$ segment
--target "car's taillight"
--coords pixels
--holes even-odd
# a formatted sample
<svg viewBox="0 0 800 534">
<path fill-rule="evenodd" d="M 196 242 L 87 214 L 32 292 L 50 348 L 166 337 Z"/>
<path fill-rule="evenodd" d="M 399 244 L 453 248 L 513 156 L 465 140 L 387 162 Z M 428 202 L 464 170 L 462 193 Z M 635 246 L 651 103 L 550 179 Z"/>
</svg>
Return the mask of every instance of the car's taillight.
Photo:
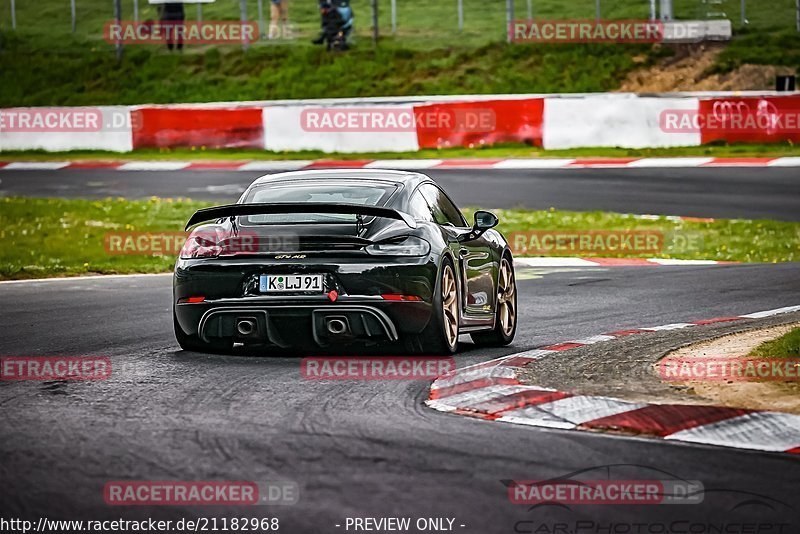
<svg viewBox="0 0 800 534">
<path fill-rule="evenodd" d="M 178 299 L 178 304 L 194 304 L 201 303 L 205 302 L 205 297 L 203 296 L 193 296 L 191 297 L 187 297 Z"/>
<path fill-rule="evenodd" d="M 430 244 L 424 239 L 414 236 L 408 236 L 399 240 L 395 238 L 391 240 L 373 244 L 368 246 L 364 249 L 368 254 L 376 256 L 425 256 L 430 252 L 431 248 Z"/>
<path fill-rule="evenodd" d="M 210 258 L 219 256 L 222 250 L 221 246 L 219 246 L 216 234 L 207 230 L 194 230 L 187 239 L 180 253 L 180 258 L 186 259 Z"/>
<path fill-rule="evenodd" d="M 392 301 L 422 301 L 423 299 L 419 296 L 413 295 L 391 294 L 381 294 L 382 299 Z"/>
</svg>

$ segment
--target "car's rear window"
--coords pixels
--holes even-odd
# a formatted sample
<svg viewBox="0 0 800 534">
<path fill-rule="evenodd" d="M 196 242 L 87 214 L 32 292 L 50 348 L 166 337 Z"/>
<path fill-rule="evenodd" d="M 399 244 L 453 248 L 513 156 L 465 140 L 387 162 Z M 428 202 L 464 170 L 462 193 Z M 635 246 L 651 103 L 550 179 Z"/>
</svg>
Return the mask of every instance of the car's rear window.
<svg viewBox="0 0 800 534">
<path fill-rule="evenodd" d="M 383 184 L 368 182 L 336 183 L 324 182 L 294 182 L 267 184 L 253 188 L 245 199 L 245 203 L 298 203 L 355 204 L 367 206 L 383 206 L 397 187 L 392 184 Z M 267 214 L 249 216 L 245 219 L 251 224 L 312 223 L 340 223 L 355 222 L 356 216 L 351 214 Z"/>
</svg>

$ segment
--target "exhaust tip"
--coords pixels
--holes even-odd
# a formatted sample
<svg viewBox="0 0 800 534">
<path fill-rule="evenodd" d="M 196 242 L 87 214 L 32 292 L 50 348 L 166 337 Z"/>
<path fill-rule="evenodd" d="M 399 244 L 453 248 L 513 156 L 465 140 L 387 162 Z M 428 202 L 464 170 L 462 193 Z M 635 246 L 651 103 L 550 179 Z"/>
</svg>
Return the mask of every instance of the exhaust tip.
<svg viewBox="0 0 800 534">
<path fill-rule="evenodd" d="M 254 321 L 249 319 L 237 321 L 236 328 L 238 333 L 243 336 L 248 336 L 254 333 L 256 329 L 256 325 Z"/>
<path fill-rule="evenodd" d="M 332 318 L 327 320 L 327 328 L 328 332 L 334 335 L 339 335 L 345 333 L 347 330 L 347 325 L 345 321 L 341 319 L 336 318 Z"/>
</svg>

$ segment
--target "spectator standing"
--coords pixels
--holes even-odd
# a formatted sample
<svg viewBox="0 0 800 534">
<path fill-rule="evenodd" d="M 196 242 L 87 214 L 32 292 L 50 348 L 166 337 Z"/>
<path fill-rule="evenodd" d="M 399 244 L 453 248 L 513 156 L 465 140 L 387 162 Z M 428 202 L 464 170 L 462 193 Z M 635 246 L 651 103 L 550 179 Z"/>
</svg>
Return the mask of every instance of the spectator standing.
<svg viewBox="0 0 800 534">
<path fill-rule="evenodd" d="M 175 46 L 178 51 L 182 51 L 184 42 L 183 40 L 185 16 L 184 7 L 182 2 L 164 3 L 161 8 L 161 21 L 167 33 L 167 48 L 172 51 Z"/>
<path fill-rule="evenodd" d="M 271 0 L 270 11 L 270 24 L 268 36 L 269 39 L 284 38 L 289 38 L 288 17 L 288 0 Z"/>
</svg>

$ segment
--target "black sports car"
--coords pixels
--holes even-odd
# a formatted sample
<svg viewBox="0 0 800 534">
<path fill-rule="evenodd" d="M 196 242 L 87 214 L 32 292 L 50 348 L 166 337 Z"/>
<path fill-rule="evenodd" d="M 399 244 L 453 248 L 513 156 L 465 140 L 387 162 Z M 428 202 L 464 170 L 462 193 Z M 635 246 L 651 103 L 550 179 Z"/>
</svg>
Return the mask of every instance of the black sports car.
<svg viewBox="0 0 800 534">
<path fill-rule="evenodd" d="M 198 210 L 187 223 L 187 228 L 202 222 L 216 221 L 196 228 L 186 241 L 174 271 L 174 322 L 176 338 L 183 349 L 201 351 L 226 351 L 238 343 L 313 351 L 400 342 L 405 351 L 429 354 L 448 354 L 457 351 L 459 334 L 469 333 L 477 344 L 508 345 L 515 336 L 517 303 L 513 260 L 505 238 L 493 228 L 499 221 L 491 212 L 477 211 L 471 227 L 445 192 L 430 177 L 413 171 L 341 170 L 292 172 L 265 176 L 252 183 L 236 204 Z"/>
</svg>

